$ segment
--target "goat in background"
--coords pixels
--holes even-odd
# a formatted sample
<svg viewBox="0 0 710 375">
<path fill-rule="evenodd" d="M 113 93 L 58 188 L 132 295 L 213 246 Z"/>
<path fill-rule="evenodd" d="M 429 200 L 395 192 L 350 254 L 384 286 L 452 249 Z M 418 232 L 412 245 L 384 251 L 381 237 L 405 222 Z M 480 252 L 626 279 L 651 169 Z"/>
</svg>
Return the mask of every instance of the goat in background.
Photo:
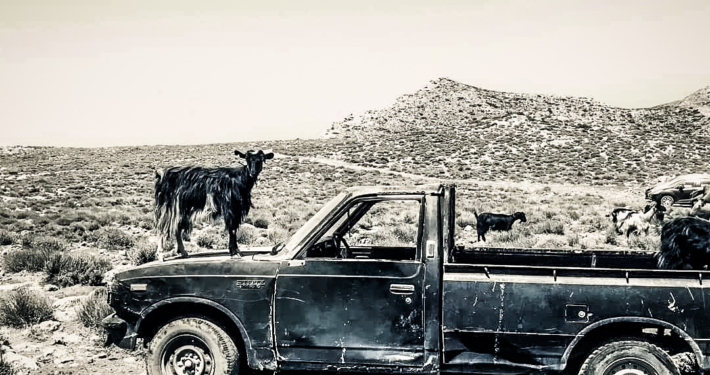
<svg viewBox="0 0 710 375">
<path fill-rule="evenodd" d="M 661 205 L 651 205 L 646 207 L 643 213 L 639 212 L 633 212 L 626 216 L 625 219 L 617 223 L 617 233 L 621 234 L 625 234 L 627 239 L 631 233 L 639 234 L 642 230 L 647 236 L 651 225 L 650 223 L 653 218 L 656 217 L 661 221 L 663 220 L 663 216 L 665 211 L 665 207 Z"/>
<path fill-rule="evenodd" d="M 198 216 L 215 220 L 221 217 L 229 234 L 229 252 L 231 256 L 241 257 L 236 238 L 236 232 L 252 206 L 251 191 L 262 169 L 264 161 L 273 158 L 274 154 L 269 151 L 256 151 L 250 150 L 245 153 L 235 150 L 235 155 L 246 160 L 246 165 L 234 168 L 170 167 L 155 171 L 155 217 L 159 240 L 158 242 L 157 257 L 159 261 L 164 261 L 163 242 L 166 238 L 174 237 L 177 243 L 177 251 L 183 258 L 188 256 L 182 240 L 183 234 L 189 235 Z"/>
<path fill-rule="evenodd" d="M 509 231 L 516 220 L 520 220 L 522 222 L 526 222 L 526 217 L 524 212 L 516 212 L 512 215 L 492 213 L 484 213 L 478 214 L 474 208 L 474 214 L 477 220 L 477 224 L 478 242 L 482 238 L 485 243 L 485 234 L 490 230 L 505 231 Z"/>
</svg>

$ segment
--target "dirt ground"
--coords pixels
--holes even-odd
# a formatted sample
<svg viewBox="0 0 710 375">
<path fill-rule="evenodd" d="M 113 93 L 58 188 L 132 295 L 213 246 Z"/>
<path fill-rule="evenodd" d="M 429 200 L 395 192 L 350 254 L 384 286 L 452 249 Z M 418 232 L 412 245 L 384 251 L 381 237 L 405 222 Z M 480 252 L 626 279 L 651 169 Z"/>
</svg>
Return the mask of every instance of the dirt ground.
<svg viewBox="0 0 710 375">
<path fill-rule="evenodd" d="M 5 361 L 13 364 L 17 370 L 17 374 L 30 375 L 68 375 L 72 374 L 121 375 L 145 374 L 143 351 L 129 352 L 114 346 L 103 347 L 104 337 L 102 332 L 84 327 L 77 317 L 77 309 L 83 299 L 87 298 L 96 287 L 76 286 L 50 291 L 40 284 L 42 273 L 24 273 L 4 274 L 0 271 L 0 292 L 4 292 L 23 286 L 39 289 L 50 301 L 54 310 L 54 319 L 37 325 L 20 329 L 5 327 L 0 327 L 0 336 L 8 340 L 3 345 Z"/>
</svg>

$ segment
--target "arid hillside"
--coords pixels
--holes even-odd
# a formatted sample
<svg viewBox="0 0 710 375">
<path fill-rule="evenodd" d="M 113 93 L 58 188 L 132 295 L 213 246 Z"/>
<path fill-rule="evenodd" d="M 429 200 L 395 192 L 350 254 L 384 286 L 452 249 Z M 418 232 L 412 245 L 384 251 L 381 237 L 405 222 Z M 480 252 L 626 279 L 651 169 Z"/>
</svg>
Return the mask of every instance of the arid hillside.
<svg viewBox="0 0 710 375">
<path fill-rule="evenodd" d="M 610 107 L 588 98 L 580 98 L 508 93 L 486 90 L 441 77 L 414 93 L 400 96 L 391 107 L 353 115 L 334 123 L 323 135 L 332 142 L 317 149 L 328 156 L 359 164 L 440 177 L 519 181 L 523 180 L 586 184 L 647 183 L 655 180 L 657 176 L 707 172 L 710 165 L 707 157 L 710 146 L 709 88 L 702 89 L 679 101 L 651 108 L 629 109 Z"/>
</svg>

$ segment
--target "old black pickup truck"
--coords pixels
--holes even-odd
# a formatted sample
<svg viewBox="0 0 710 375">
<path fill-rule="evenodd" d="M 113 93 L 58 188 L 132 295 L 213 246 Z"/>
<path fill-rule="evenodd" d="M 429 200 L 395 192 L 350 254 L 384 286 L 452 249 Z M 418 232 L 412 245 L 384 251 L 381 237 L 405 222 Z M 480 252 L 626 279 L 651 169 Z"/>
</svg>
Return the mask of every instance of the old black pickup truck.
<svg viewBox="0 0 710 375">
<path fill-rule="evenodd" d="M 116 274 L 109 286 L 109 302 L 116 312 L 104 320 L 109 342 L 133 351 L 139 339 L 147 348 L 147 374 L 232 374 L 247 370 L 331 370 L 344 372 L 415 373 L 463 372 L 496 374 L 551 373 L 622 375 L 660 375 L 702 370 L 710 368 L 710 322 L 707 318 L 709 272 L 656 270 L 653 253 L 630 252 L 485 248 L 467 249 L 454 245 L 455 209 L 455 185 L 441 184 L 406 187 L 351 187 L 331 200 L 285 243 L 274 248 L 243 250 L 243 258 L 230 258 L 226 251 L 191 254 L 190 258 L 148 263 Z M 385 223 L 398 223 L 386 230 Z"/>
</svg>

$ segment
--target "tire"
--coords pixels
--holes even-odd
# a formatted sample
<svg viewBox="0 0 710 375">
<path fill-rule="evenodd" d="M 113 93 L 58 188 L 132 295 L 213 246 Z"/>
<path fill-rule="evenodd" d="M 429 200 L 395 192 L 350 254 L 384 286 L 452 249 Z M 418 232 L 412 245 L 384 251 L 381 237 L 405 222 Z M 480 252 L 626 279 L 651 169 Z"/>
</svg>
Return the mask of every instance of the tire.
<svg viewBox="0 0 710 375">
<path fill-rule="evenodd" d="M 186 374 L 203 375 L 237 375 L 241 367 L 241 358 L 234 342 L 226 332 L 212 322 L 199 318 L 183 318 L 171 322 L 160 328 L 149 343 L 146 358 L 146 369 L 148 375 L 182 375 Z"/>
<path fill-rule="evenodd" d="M 673 196 L 669 195 L 664 195 L 659 198 L 658 202 L 662 205 L 667 209 L 671 208 L 675 202 L 675 200 Z"/>
<path fill-rule="evenodd" d="M 644 341 L 630 340 L 612 342 L 599 347 L 590 354 L 580 368 L 579 375 L 680 375 L 680 372 L 667 352 L 654 345 Z"/>
</svg>

